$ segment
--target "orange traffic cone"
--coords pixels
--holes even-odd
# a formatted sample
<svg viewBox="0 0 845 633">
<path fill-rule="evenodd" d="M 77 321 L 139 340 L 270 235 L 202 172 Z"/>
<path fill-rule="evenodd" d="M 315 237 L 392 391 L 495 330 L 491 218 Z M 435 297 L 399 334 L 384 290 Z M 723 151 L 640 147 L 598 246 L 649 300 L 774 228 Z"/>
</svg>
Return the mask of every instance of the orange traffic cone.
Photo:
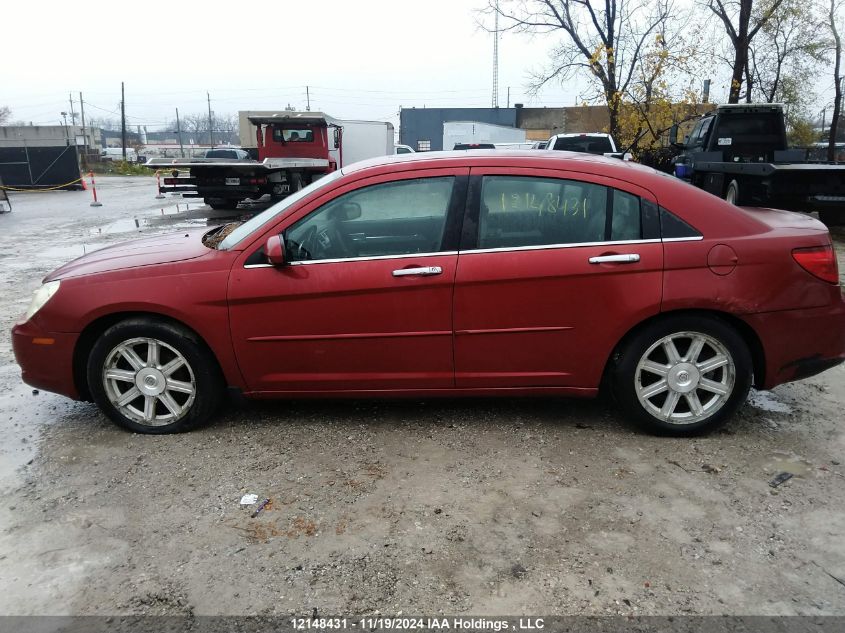
<svg viewBox="0 0 845 633">
<path fill-rule="evenodd" d="M 82 188 L 82 190 L 87 191 L 88 189 L 84 175 L 83 174 L 80 180 L 80 181 Z"/>
</svg>

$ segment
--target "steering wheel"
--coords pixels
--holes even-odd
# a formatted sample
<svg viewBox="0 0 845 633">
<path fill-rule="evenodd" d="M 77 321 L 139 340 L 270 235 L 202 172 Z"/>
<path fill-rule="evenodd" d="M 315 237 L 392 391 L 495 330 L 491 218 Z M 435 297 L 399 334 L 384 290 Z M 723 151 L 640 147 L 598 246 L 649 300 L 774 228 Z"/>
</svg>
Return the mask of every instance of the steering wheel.
<svg viewBox="0 0 845 633">
<path fill-rule="evenodd" d="M 316 231 L 315 240 L 317 245 L 316 250 L 320 257 L 329 259 L 349 257 L 353 255 L 353 251 L 351 250 L 347 241 L 340 230 L 336 221 L 333 221 Z"/>
<path fill-rule="evenodd" d="M 313 259 L 313 255 L 315 252 L 317 241 L 316 243 L 317 227 L 312 225 L 307 229 L 300 242 L 296 243 L 296 260 L 308 260 Z"/>
</svg>

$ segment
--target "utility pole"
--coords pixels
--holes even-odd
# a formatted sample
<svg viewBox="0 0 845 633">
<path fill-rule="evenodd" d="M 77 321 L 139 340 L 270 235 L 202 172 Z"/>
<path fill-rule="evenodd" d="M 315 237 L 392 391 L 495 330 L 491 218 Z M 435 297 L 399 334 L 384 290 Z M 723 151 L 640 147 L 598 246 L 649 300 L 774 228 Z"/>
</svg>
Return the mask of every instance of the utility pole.
<svg viewBox="0 0 845 633">
<path fill-rule="evenodd" d="M 87 151 L 87 139 L 86 126 L 84 112 L 84 104 L 81 91 L 79 95 L 82 128 L 83 140 L 83 168 L 87 168 Z"/>
<path fill-rule="evenodd" d="M 214 146 L 213 139 L 213 134 L 212 113 L 210 99 L 210 95 L 207 91 L 208 105 L 208 111 L 209 133 L 209 143 L 212 148 Z"/>
<path fill-rule="evenodd" d="M 121 134 L 122 142 L 122 156 L 124 163 L 127 159 L 126 138 L 126 128 L 125 105 L 125 97 L 124 82 L 121 82 L 121 124 L 122 136 Z"/>
<path fill-rule="evenodd" d="M 507 103 L 506 107 L 509 108 L 510 106 L 510 86 L 508 86 L 507 89 Z"/>
<path fill-rule="evenodd" d="M 69 93 L 69 99 L 71 118 L 72 122 L 72 126 L 75 126 L 75 119 L 76 115 L 74 109 L 72 97 L 72 93 Z"/>
<path fill-rule="evenodd" d="M 306 101 L 307 99 L 306 111 L 310 111 L 310 93 L 309 86 L 306 86 Z"/>
<path fill-rule="evenodd" d="M 185 157 L 183 144 L 182 140 L 181 127 L 178 108 L 176 108 L 176 113 L 177 131 L 178 139 L 180 147 L 180 154 L 183 159 Z"/>
<path fill-rule="evenodd" d="M 496 2 L 495 7 L 494 39 L 493 60 L 493 83 L 492 108 L 498 108 L 498 87 L 499 75 L 498 52 L 499 28 L 499 11 L 498 2 Z"/>
</svg>

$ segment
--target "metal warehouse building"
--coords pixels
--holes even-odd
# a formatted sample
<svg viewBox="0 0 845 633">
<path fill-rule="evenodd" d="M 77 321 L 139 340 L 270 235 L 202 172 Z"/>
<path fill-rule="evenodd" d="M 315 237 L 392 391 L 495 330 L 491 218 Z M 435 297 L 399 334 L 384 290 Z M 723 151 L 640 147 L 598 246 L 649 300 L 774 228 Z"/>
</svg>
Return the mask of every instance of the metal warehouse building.
<svg viewBox="0 0 845 633">
<path fill-rule="evenodd" d="M 607 109 L 603 106 L 583 106 L 552 108 L 526 108 L 517 103 L 514 108 L 403 108 L 400 112 L 400 143 L 408 145 L 419 151 L 442 151 L 443 124 L 452 121 L 470 121 L 525 129 L 527 141 L 546 140 L 554 134 L 569 132 L 602 132 L 608 124 Z"/>
</svg>

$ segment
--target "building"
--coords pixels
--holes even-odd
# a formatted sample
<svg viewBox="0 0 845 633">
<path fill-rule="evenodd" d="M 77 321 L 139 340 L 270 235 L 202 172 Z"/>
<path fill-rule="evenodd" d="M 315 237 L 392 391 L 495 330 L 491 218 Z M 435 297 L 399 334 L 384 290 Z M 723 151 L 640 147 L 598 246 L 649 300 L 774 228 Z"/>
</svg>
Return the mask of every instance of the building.
<svg viewBox="0 0 845 633">
<path fill-rule="evenodd" d="M 408 145 L 419 151 L 436 151 L 449 148 L 442 148 L 443 124 L 450 121 L 471 121 L 518 128 L 525 130 L 527 140 L 535 141 L 544 140 L 557 133 L 603 131 L 608 125 L 607 109 L 603 106 L 583 106 L 552 108 L 527 108 L 517 103 L 514 108 L 403 108 L 400 112 L 400 143 Z"/>
</svg>

